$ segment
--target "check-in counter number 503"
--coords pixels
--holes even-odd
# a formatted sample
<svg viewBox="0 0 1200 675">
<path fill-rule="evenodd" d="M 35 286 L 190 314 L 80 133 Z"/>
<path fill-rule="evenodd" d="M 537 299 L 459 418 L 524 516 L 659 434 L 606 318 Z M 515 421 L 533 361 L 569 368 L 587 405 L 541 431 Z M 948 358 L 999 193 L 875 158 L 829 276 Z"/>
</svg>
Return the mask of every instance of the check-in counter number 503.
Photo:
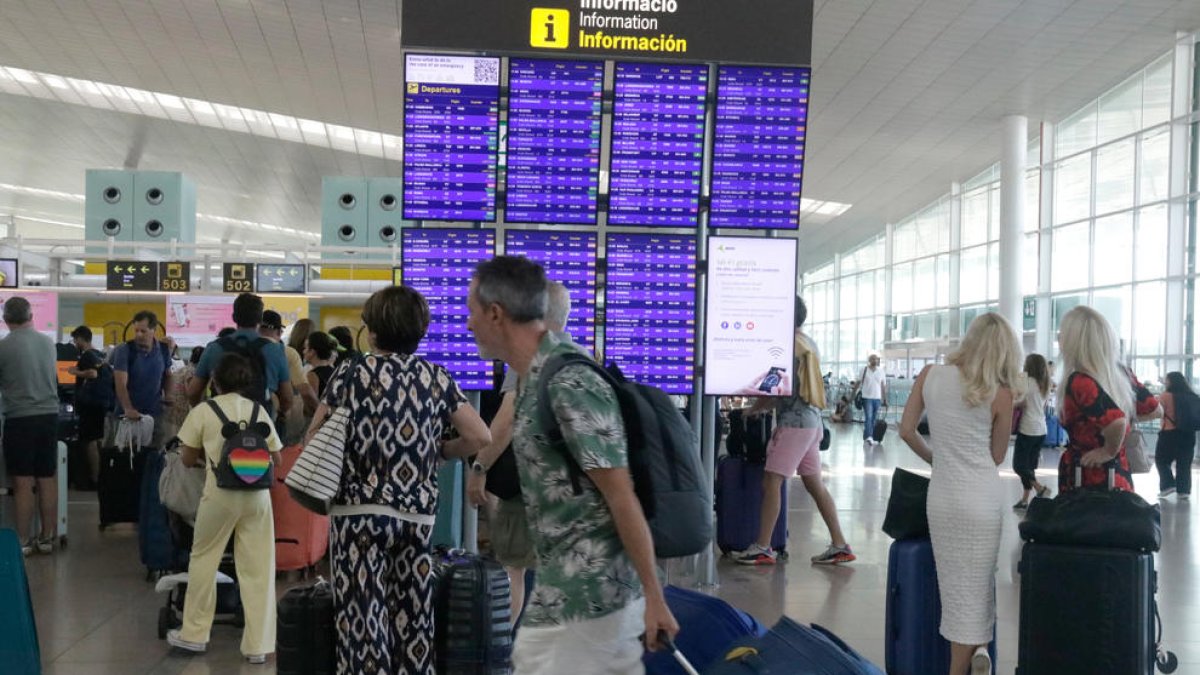
<svg viewBox="0 0 1200 675">
<path fill-rule="evenodd" d="M 190 290 L 189 279 L 176 279 L 162 278 L 160 281 L 160 290 L 164 292 L 186 292 Z"/>
</svg>

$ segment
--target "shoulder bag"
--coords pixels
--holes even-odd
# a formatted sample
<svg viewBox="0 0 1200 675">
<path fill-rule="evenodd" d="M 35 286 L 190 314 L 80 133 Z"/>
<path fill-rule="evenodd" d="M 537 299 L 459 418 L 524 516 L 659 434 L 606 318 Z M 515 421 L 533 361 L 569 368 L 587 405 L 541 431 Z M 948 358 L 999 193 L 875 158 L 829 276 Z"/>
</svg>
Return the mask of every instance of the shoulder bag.
<svg viewBox="0 0 1200 675">
<path fill-rule="evenodd" d="M 285 482 L 291 497 L 303 507 L 319 515 L 328 515 L 334 498 L 339 491 L 343 472 L 347 437 L 351 415 L 349 396 L 353 375 L 362 361 L 360 356 L 350 364 L 345 375 L 343 401 L 324 422 L 313 437 L 304 447 L 295 463 L 288 473 Z"/>
</svg>

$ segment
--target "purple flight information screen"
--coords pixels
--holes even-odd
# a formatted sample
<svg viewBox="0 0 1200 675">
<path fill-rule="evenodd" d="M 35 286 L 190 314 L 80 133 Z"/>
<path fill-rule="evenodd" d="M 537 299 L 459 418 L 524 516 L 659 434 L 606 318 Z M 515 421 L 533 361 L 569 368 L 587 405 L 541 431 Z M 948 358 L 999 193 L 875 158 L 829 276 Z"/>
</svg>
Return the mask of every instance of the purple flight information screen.
<svg viewBox="0 0 1200 675">
<path fill-rule="evenodd" d="M 799 221 L 810 76 L 810 68 L 721 66 L 719 70 L 711 186 L 710 227 L 727 228 L 798 229 Z"/>
<path fill-rule="evenodd" d="M 496 233 L 494 229 L 402 229 L 402 282 L 422 293 L 428 303 L 431 319 L 425 338 L 421 341 L 418 353 L 431 361 L 448 369 L 463 390 L 491 390 L 493 386 L 493 363 L 480 359 L 473 335 L 467 330 L 467 298 L 471 275 L 478 263 L 491 259 L 495 254 Z"/>
<path fill-rule="evenodd" d="M 565 329 L 574 341 L 594 353 L 595 343 L 597 264 L 597 234 L 589 232 L 571 232 L 508 230 L 506 234 L 505 254 L 526 257 L 542 265 L 549 279 L 562 283 L 569 291 L 572 307 Z"/>
<path fill-rule="evenodd" d="M 499 58 L 437 55 L 406 54 L 405 77 L 403 167 L 403 217 L 416 220 L 471 221 L 493 222 L 496 218 L 496 201 L 499 125 Z"/>
<path fill-rule="evenodd" d="M 601 133 L 601 111 L 604 64 L 598 61 L 554 61 L 511 58 L 509 62 L 509 81 L 506 200 L 505 221 L 515 223 L 573 224 L 595 224 L 597 219 Z"/>
<path fill-rule="evenodd" d="M 606 288 L 604 354 L 606 360 L 617 363 L 625 375 L 633 381 L 658 387 L 671 394 L 692 394 L 695 345 L 696 278 L 696 239 L 690 235 L 669 235 L 608 233 L 606 241 Z"/>
<path fill-rule="evenodd" d="M 708 66 L 617 62 L 615 72 L 608 224 L 613 225 L 683 227 L 696 227 L 698 222 L 702 174 L 705 118 L 705 101 L 708 85 Z"/>
</svg>

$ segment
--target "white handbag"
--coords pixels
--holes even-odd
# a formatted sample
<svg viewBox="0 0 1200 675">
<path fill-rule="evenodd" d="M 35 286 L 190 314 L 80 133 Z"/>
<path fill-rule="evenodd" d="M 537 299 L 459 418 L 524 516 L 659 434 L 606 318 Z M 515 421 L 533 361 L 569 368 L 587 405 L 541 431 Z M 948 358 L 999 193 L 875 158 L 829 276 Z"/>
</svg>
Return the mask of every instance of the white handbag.
<svg viewBox="0 0 1200 675">
<path fill-rule="evenodd" d="M 350 409 L 343 405 L 335 409 L 304 448 L 286 477 L 285 483 L 292 498 L 305 508 L 320 515 L 329 515 L 332 500 L 339 490 L 344 463 L 345 448 L 350 417 Z"/>
<path fill-rule="evenodd" d="M 160 500 L 167 509 L 178 514 L 190 525 L 194 527 L 206 478 L 206 473 L 203 468 L 191 468 L 183 466 L 180 451 L 168 449 L 165 453 L 165 464 L 158 483 Z"/>
<path fill-rule="evenodd" d="M 1147 444 L 1144 434 L 1135 426 L 1129 432 L 1125 440 L 1125 450 L 1130 472 L 1134 474 L 1149 473 L 1154 466 L 1149 457 Z"/>
</svg>

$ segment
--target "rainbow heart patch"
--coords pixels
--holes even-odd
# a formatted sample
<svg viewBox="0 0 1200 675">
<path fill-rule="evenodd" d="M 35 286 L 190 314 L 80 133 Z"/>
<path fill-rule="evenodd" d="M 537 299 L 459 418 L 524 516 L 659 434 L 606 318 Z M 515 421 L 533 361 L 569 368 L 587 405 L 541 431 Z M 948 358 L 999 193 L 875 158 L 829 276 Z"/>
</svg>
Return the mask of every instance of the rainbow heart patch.
<svg viewBox="0 0 1200 675">
<path fill-rule="evenodd" d="M 230 451 L 227 456 L 231 467 L 238 478 L 246 484 L 251 485 L 258 483 L 270 468 L 271 459 L 268 451 L 264 449 L 256 449 L 250 450 L 243 448 L 237 448 Z"/>
</svg>

